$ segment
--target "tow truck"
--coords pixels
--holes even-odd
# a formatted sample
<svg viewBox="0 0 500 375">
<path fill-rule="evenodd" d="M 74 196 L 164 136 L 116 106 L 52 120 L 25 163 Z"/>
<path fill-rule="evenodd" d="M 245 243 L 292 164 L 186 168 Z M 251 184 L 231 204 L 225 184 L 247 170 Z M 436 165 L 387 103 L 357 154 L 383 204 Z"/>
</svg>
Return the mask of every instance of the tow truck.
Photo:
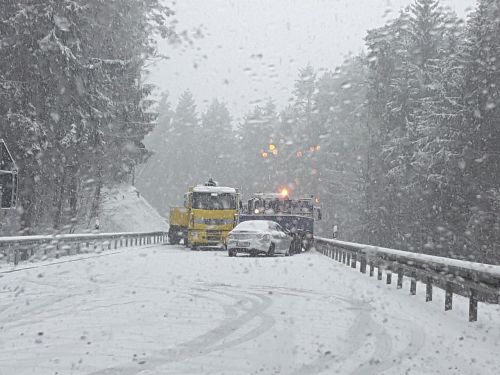
<svg viewBox="0 0 500 375">
<path fill-rule="evenodd" d="M 321 220 L 321 207 L 315 206 L 316 200 L 313 196 L 291 199 L 287 189 L 282 189 L 280 193 L 255 193 L 249 201 L 240 214 L 240 222 L 251 220 L 271 220 L 277 222 L 291 234 L 294 239 L 292 242 L 291 253 L 296 254 L 311 248 L 313 241 L 315 220 Z"/>
</svg>

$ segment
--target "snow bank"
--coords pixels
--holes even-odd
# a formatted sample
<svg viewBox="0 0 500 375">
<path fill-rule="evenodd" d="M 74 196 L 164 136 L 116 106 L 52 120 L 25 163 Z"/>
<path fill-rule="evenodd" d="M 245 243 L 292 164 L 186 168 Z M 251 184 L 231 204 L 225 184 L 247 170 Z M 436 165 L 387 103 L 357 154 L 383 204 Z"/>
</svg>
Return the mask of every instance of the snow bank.
<svg viewBox="0 0 500 375">
<path fill-rule="evenodd" d="M 105 188 L 102 193 L 102 198 L 99 218 L 100 232 L 138 232 L 161 231 L 167 231 L 168 227 L 167 220 L 156 211 L 135 187 L 123 184 L 112 188 Z"/>
</svg>

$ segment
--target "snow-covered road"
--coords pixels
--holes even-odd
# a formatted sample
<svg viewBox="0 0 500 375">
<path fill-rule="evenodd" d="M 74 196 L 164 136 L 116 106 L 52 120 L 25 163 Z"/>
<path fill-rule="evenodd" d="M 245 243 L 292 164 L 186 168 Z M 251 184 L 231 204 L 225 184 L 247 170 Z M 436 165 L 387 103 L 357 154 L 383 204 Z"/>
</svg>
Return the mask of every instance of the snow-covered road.
<svg viewBox="0 0 500 375">
<path fill-rule="evenodd" d="M 500 374 L 500 308 L 479 304 L 479 323 L 467 323 L 466 301 L 456 296 L 454 311 L 444 313 L 442 295 L 436 290 L 434 302 L 425 304 L 421 285 L 417 296 L 409 296 L 408 289 L 398 290 L 314 252 L 286 258 L 230 258 L 223 252 L 191 252 L 181 247 L 155 246 L 61 259 L 41 264 L 21 265 L 13 272 L 7 268 L 0 269 L 0 375 L 49 374 L 338 374 Z"/>
</svg>

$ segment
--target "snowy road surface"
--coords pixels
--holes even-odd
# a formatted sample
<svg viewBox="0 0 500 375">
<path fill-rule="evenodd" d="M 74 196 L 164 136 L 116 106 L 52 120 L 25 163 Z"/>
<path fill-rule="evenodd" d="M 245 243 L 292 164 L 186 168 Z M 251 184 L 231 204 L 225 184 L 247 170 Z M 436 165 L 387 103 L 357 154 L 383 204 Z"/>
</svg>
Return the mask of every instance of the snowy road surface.
<svg viewBox="0 0 500 375">
<path fill-rule="evenodd" d="M 159 246 L 60 259 L 42 264 L 20 265 L 15 272 L 0 268 L 0 375 L 49 374 L 270 374 L 500 374 L 500 309 L 480 304 L 479 323 L 467 323 L 466 301 L 455 296 L 455 310 L 444 313 L 442 296 L 436 291 L 434 302 L 425 304 L 420 284 L 418 296 L 410 296 L 407 289 L 398 290 L 314 252 L 286 258 L 230 258 L 223 252 L 191 252 L 181 247 Z"/>
</svg>

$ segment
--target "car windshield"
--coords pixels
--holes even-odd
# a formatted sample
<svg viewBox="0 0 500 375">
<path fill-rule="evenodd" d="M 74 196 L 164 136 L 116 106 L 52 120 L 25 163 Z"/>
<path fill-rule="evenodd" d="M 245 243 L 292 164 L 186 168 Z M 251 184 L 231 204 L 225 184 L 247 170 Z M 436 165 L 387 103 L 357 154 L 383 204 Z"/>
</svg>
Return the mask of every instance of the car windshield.
<svg viewBox="0 0 500 375">
<path fill-rule="evenodd" d="M 373 375 L 500 375 L 500 0 L 0 0 L 0 375 L 220 375 Z"/>
<path fill-rule="evenodd" d="M 239 224 L 237 226 L 235 229 L 237 231 L 267 231 L 272 228 L 272 227 L 274 223 L 268 221 L 262 220 L 253 220 L 249 221 L 246 221 Z"/>
</svg>

